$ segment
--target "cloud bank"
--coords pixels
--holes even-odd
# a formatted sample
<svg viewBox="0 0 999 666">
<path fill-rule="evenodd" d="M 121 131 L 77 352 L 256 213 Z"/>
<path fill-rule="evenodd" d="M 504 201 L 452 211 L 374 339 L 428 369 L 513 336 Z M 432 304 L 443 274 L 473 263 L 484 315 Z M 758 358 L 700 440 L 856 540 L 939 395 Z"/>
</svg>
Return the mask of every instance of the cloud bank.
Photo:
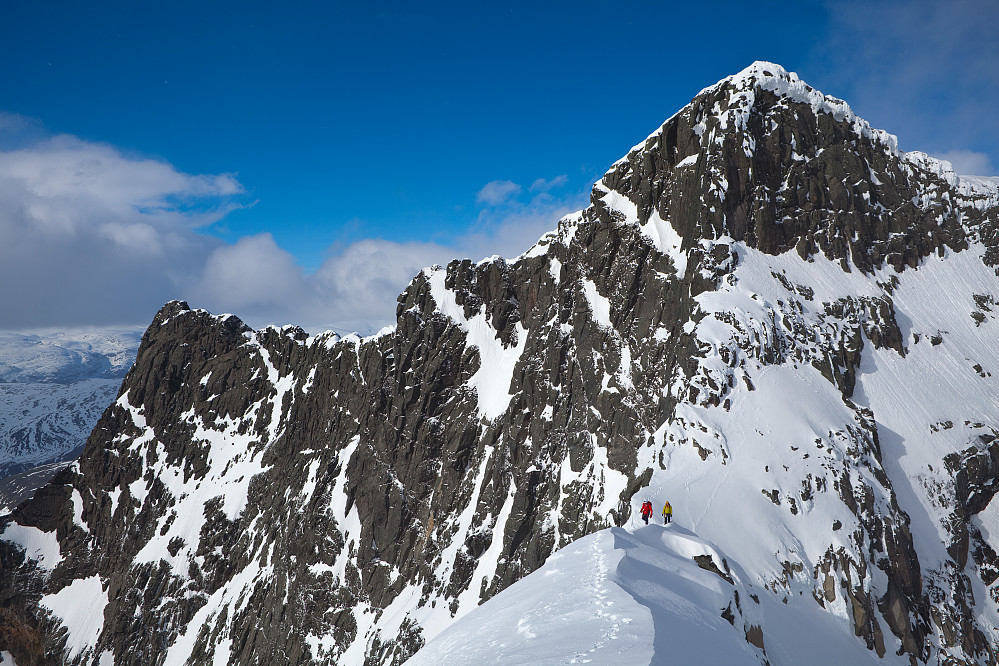
<svg viewBox="0 0 999 666">
<path fill-rule="evenodd" d="M 129 323 L 148 320 L 150 303 L 174 297 L 183 278 L 199 270 L 219 241 L 196 232 L 198 228 L 214 222 L 239 205 L 244 189 L 232 175 L 188 175 L 159 160 L 129 157 L 111 146 L 84 141 L 70 136 L 55 136 L 18 148 L 0 151 L 0 304 L 0 328 Z"/>
<path fill-rule="evenodd" d="M 951 162 L 956 173 L 967 175 L 988 175 L 995 174 L 996 170 L 993 166 L 989 155 L 984 153 L 968 150 L 954 150 L 950 151 L 942 152 L 932 154 L 933 157 Z"/>
<path fill-rule="evenodd" d="M 478 206 L 467 233 L 446 244 L 364 239 L 331 254 L 315 273 L 306 273 L 269 233 L 243 237 L 230 245 L 204 231 L 232 211 L 249 204 L 244 188 L 233 174 L 197 175 L 183 173 L 163 161 L 127 155 L 114 147 L 65 136 L 35 138 L 0 153 L 0 329 L 147 324 L 160 305 L 175 297 L 217 313 L 232 312 L 253 325 L 295 323 L 315 331 L 330 328 L 367 333 L 394 322 L 396 297 L 423 267 L 461 257 L 477 259 L 494 254 L 514 256 L 524 251 L 563 215 L 585 204 L 585 192 L 564 193 L 566 178 L 538 179 L 527 188 L 502 179 L 485 184 L 477 195 Z M 0 133 L 23 130 L 31 123 L 13 114 L 0 115 Z"/>
</svg>

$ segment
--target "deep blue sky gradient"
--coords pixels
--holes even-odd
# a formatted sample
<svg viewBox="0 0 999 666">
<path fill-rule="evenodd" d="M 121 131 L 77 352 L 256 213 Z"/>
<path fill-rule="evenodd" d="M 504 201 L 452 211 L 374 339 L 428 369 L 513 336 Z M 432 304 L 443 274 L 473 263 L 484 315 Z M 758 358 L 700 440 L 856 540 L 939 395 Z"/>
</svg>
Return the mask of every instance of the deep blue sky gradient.
<svg viewBox="0 0 999 666">
<path fill-rule="evenodd" d="M 692 3 L 374 3 L 370 9 L 341 3 L 297 2 L 61 3 L 4 3 L 0 43 L 4 74 L 0 90 L 0 109 L 41 120 L 46 128 L 164 159 L 185 173 L 236 173 L 257 205 L 230 215 L 216 231 L 228 239 L 268 230 L 306 266 L 315 268 L 326 245 L 371 235 L 404 240 L 440 240 L 475 221 L 475 192 L 496 178 L 522 183 L 567 174 L 568 186 L 580 189 L 703 88 L 761 58 L 776 61 L 793 70 L 808 63 L 815 27 L 824 25 L 826 9 L 815 3 L 797 3 L 789 14 L 777 3 L 730 3 L 706 13 Z"/>
</svg>

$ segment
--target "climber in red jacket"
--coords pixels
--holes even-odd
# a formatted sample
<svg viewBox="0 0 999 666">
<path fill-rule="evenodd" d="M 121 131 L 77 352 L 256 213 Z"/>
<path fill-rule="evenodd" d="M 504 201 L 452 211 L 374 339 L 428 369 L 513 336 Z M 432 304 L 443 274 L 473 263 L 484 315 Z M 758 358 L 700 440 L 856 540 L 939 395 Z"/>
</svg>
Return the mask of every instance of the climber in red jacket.
<svg viewBox="0 0 999 666">
<path fill-rule="evenodd" d="M 651 501 L 647 500 L 641 505 L 641 515 L 645 523 L 648 524 L 650 518 L 653 512 L 653 507 Z"/>
</svg>

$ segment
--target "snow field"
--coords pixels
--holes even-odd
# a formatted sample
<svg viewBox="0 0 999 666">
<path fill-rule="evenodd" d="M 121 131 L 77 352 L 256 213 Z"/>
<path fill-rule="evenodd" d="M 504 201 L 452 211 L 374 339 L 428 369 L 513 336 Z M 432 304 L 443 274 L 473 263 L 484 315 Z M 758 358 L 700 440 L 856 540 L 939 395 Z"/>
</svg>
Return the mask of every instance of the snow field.
<svg viewBox="0 0 999 666">
<path fill-rule="evenodd" d="M 104 610 L 108 602 L 107 592 L 103 590 L 101 580 L 97 574 L 88 578 L 78 579 L 54 594 L 43 596 L 39 604 L 59 618 L 68 632 L 67 650 L 69 659 L 73 659 L 95 644 L 103 628 L 104 618 Z"/>
<path fill-rule="evenodd" d="M 872 409 L 876 418 L 885 467 L 903 509 L 912 517 L 913 539 L 925 577 L 931 572 L 946 573 L 949 556 L 944 545 L 952 539 L 945 523 L 952 508 L 941 504 L 940 488 L 952 487 L 943 459 L 950 454 L 981 446 L 978 436 L 999 428 L 999 322 L 992 311 L 977 326 L 970 314 L 978 308 L 972 294 L 999 295 L 999 277 L 979 259 L 982 249 L 974 246 L 965 252 L 928 257 L 916 271 L 905 271 L 892 295 L 907 349 L 905 360 L 891 351 L 865 346 L 855 401 Z M 995 499 L 973 522 L 983 526 L 990 545 L 999 550 L 999 530 L 989 528 L 997 512 Z M 981 626 L 991 629 L 991 641 L 999 643 L 999 618 L 993 604 L 978 604 Z M 976 600 L 989 600 L 989 591 L 975 571 L 968 572 Z M 931 338 L 938 334 L 942 341 L 933 345 Z"/>
</svg>

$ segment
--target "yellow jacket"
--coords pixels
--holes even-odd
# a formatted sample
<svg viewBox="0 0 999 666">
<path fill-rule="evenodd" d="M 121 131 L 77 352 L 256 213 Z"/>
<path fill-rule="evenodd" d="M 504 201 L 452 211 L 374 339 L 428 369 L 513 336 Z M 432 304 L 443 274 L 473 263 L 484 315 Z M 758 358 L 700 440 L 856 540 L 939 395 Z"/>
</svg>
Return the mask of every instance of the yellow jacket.
<svg viewBox="0 0 999 666">
<path fill-rule="evenodd" d="M 662 513 L 663 516 L 671 516 L 672 514 L 672 508 L 669 502 L 667 502 L 664 506 Z"/>
</svg>

